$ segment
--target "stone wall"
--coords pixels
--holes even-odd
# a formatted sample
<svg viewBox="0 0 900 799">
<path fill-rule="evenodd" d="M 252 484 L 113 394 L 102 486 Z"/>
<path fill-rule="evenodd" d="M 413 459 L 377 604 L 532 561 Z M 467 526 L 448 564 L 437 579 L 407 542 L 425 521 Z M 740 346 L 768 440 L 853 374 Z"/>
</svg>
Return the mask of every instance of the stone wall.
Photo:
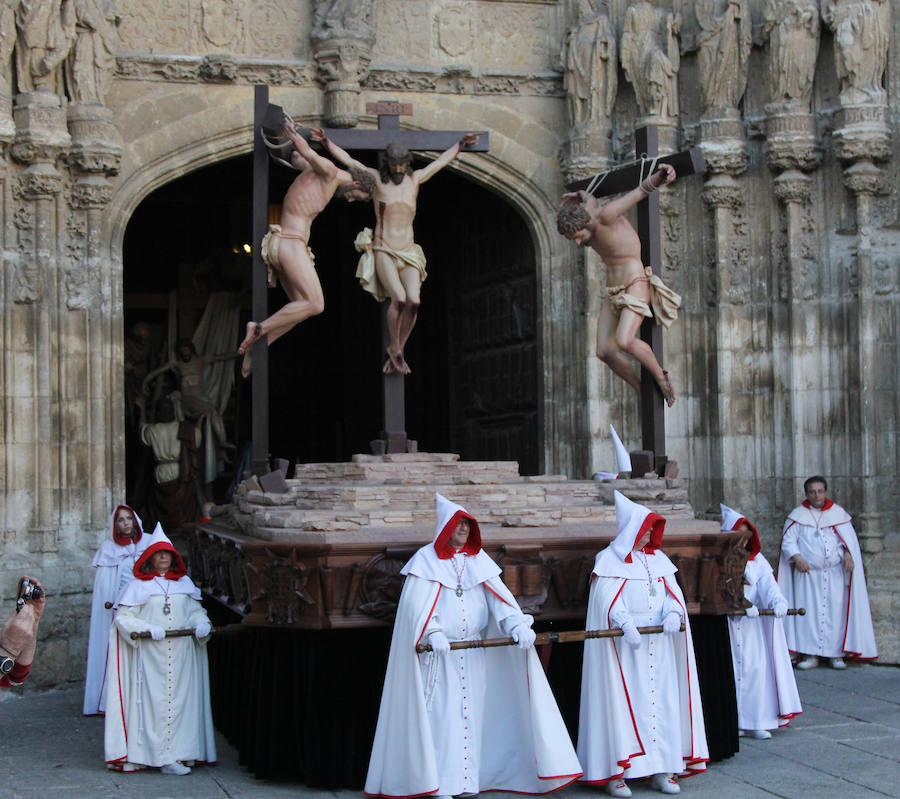
<svg viewBox="0 0 900 799">
<path fill-rule="evenodd" d="M 884 660 L 900 663 L 900 640 L 890 619 L 900 600 L 897 503 L 898 291 L 897 123 L 900 60 L 885 58 L 900 25 L 887 0 L 659 0 L 654 4 L 621 0 L 264 0 L 121 0 L 117 3 L 50 1 L 0 10 L 0 230 L 3 260 L 0 341 L 2 472 L 0 476 L 0 551 L 4 556 L 3 594 L 21 571 L 33 570 L 53 591 L 35 678 L 41 685 L 80 678 L 83 668 L 88 561 L 124 488 L 122 370 L 122 239 L 134 208 L 155 188 L 201 166 L 250 150 L 253 84 L 268 83 L 273 97 L 301 122 L 372 126 L 364 101 L 394 99 L 415 104 L 411 128 L 491 129 L 492 152 L 463 156 L 452 167 L 509 199 L 531 229 L 539 269 L 545 470 L 580 478 L 614 463 L 607 430 L 611 420 L 631 448 L 640 441 L 635 397 L 593 357 L 595 323 L 605 286 L 597 260 L 556 235 L 553 214 L 565 181 L 632 158 L 632 130 L 643 121 L 659 125 L 664 145 L 704 147 L 711 170 L 663 191 L 663 276 L 686 300 L 680 319 L 665 337 L 666 359 L 681 397 L 667 415 L 669 456 L 678 461 L 695 509 L 714 511 L 720 499 L 756 518 L 771 557 L 784 515 L 799 500 L 802 478 L 816 471 L 828 475 L 833 497 L 858 517 Z"/>
</svg>

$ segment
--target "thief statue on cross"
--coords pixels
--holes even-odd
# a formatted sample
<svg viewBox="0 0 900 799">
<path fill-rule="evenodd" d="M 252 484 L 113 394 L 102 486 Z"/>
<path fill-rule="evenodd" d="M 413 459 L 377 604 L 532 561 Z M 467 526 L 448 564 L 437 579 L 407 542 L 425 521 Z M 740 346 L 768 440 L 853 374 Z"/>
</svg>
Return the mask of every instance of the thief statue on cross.
<svg viewBox="0 0 900 799">
<path fill-rule="evenodd" d="M 667 405 L 674 405 L 676 393 L 669 373 L 662 368 L 652 348 L 637 335 L 644 317 L 655 316 L 657 323 L 669 328 L 682 302 L 680 296 L 663 284 L 662 280 L 642 261 L 641 242 L 636 231 L 625 215 L 633 206 L 676 178 L 674 166 L 661 162 L 635 188 L 602 205 L 587 189 L 563 194 L 557 218 L 557 232 L 579 245 L 592 248 L 603 260 L 607 271 L 607 300 L 600 312 L 597 333 L 597 356 L 617 375 L 639 391 L 641 383 L 627 355 L 633 356 L 653 378 Z"/>
<path fill-rule="evenodd" d="M 386 315 L 389 339 L 383 373 L 409 374 L 411 370 L 404 357 L 404 347 L 416 322 L 420 301 L 420 287 L 426 276 L 424 252 L 414 241 L 412 222 L 415 216 L 419 186 L 456 158 L 460 151 L 478 144 L 479 133 L 467 133 L 438 157 L 420 169 L 412 169 L 412 156 L 404 143 L 390 142 L 384 151 L 381 169 L 377 170 L 363 165 L 326 136 L 323 130 L 312 129 L 312 139 L 323 143 L 334 158 L 347 167 L 370 173 L 376 182 L 373 200 L 376 218 L 375 231 L 366 228 L 356 237 L 355 246 L 361 254 L 357 275 L 364 289 L 372 294 L 379 303 L 390 297 L 390 305 Z"/>
</svg>

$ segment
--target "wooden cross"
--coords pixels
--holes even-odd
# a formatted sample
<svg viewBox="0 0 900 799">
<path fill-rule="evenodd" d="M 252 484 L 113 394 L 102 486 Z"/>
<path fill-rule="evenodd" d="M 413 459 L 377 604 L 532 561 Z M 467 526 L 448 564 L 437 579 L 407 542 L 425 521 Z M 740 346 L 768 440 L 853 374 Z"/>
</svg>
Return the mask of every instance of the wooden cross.
<svg viewBox="0 0 900 799">
<path fill-rule="evenodd" d="M 330 128 L 324 130 L 328 139 L 347 151 L 382 151 L 392 142 L 398 142 L 412 151 L 444 151 L 458 142 L 468 131 L 425 131 L 399 129 L 399 117 L 412 115 L 413 104 L 390 101 L 366 103 L 366 113 L 378 116 L 378 129 Z M 383 426 L 382 437 L 387 453 L 407 452 L 408 441 L 405 426 L 405 408 L 404 375 L 394 372 L 382 377 L 383 411 Z M 265 426 L 265 460 L 268 465 L 268 401 L 257 403 L 256 384 L 267 380 L 267 372 L 261 375 L 257 370 L 257 353 L 265 349 L 254 350 L 253 439 L 253 464 L 256 473 L 257 452 L 264 452 L 257 446 L 257 436 Z M 262 143 L 260 133 L 262 126 L 277 130 L 283 117 L 281 109 L 268 103 L 261 113 L 257 101 L 255 129 L 256 150 Z M 257 311 L 257 293 L 261 293 L 263 308 L 265 304 L 266 269 L 254 246 L 253 318 L 264 318 L 268 314 Z M 267 196 L 259 203 L 254 189 L 254 242 L 260 241 L 267 227 Z M 464 152 L 487 152 L 489 148 L 489 133 L 480 131 L 477 144 L 467 148 Z M 383 347 L 387 344 L 386 319 L 382 314 Z M 258 161 L 254 159 L 254 188 L 257 181 Z M 265 175 L 267 191 L 268 169 L 266 164 Z M 257 217 L 261 220 L 257 231 Z M 265 418 L 257 424 L 257 417 Z"/>
<path fill-rule="evenodd" d="M 641 367 L 641 410 L 642 448 L 654 452 L 656 473 L 663 475 L 666 461 L 665 442 L 664 402 L 651 375 Z M 637 230 L 641 244 L 642 262 L 651 267 L 654 274 L 659 275 L 661 259 L 659 193 L 653 193 L 637 204 Z M 606 197 L 634 189 L 647 174 L 641 175 L 642 163 L 636 162 L 608 172 L 603 179 L 592 187 L 590 193 L 597 197 Z M 706 166 L 701 150 L 695 147 L 689 150 L 664 156 L 658 160 L 673 165 L 678 178 L 705 172 Z M 635 152 L 651 159 L 659 156 L 657 126 L 647 126 L 635 130 Z M 645 318 L 640 329 L 641 339 L 650 345 L 659 364 L 663 366 L 662 329 L 653 318 Z M 587 190 L 591 183 L 590 179 L 567 184 L 567 191 Z"/>
</svg>

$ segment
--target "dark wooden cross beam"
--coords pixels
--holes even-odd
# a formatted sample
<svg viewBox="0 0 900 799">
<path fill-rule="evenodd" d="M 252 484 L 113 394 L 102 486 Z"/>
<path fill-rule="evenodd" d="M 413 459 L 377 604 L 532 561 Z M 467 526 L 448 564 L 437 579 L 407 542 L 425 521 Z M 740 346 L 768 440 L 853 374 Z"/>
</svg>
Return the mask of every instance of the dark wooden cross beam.
<svg viewBox="0 0 900 799">
<path fill-rule="evenodd" d="M 391 141 L 401 143 L 410 150 L 442 152 L 457 143 L 467 132 L 479 133 L 478 143 L 464 151 L 469 152 L 489 152 L 489 136 L 487 132 L 459 131 L 402 130 L 399 126 L 400 116 L 411 116 L 413 111 L 412 104 L 389 101 L 366 103 L 366 113 L 378 116 L 378 129 L 326 128 L 325 133 L 330 140 L 347 151 L 383 151 Z M 386 453 L 407 452 L 408 442 L 405 426 L 405 406 L 404 375 L 395 372 L 383 376 L 382 383 L 383 404 L 383 437 Z M 281 107 L 269 104 L 263 116 L 257 119 L 256 128 L 258 139 L 260 129 L 265 128 L 269 136 L 279 136 L 284 113 Z M 382 349 L 387 345 L 386 318 L 382 315 Z M 259 261 L 262 277 L 261 290 L 265 292 L 265 266 Z M 254 420 L 263 407 L 253 404 Z M 260 235 L 253 240 L 260 241 L 265 229 L 264 223 Z M 256 374 L 256 351 L 254 351 L 254 374 Z M 254 215 L 259 213 L 256 203 Z M 254 297 L 256 297 L 256 285 L 254 281 Z M 254 438 L 254 459 L 256 450 L 256 443 Z M 253 318 L 264 318 L 265 314 Z"/>
<path fill-rule="evenodd" d="M 663 475 L 666 461 L 665 440 L 664 401 L 651 375 L 641 367 L 641 420 L 643 449 L 654 452 L 656 473 Z M 637 204 L 637 230 L 641 243 L 642 260 L 656 275 L 660 274 L 661 255 L 659 193 L 653 193 Z M 635 189 L 643 177 L 647 177 L 645 164 L 645 173 L 641 175 L 642 163 L 638 161 L 609 171 L 602 180 L 593 182 L 590 193 L 597 197 L 606 197 Z M 706 166 L 701 150 L 697 147 L 686 151 L 662 156 L 658 160 L 672 165 L 679 179 L 689 175 L 704 173 Z M 658 130 L 654 125 L 635 130 L 635 153 L 651 159 L 658 156 Z M 650 345 L 659 363 L 663 366 L 662 328 L 651 318 L 645 318 L 640 329 L 641 339 Z M 593 181 L 583 180 L 567 184 L 567 191 L 587 190 Z"/>
</svg>

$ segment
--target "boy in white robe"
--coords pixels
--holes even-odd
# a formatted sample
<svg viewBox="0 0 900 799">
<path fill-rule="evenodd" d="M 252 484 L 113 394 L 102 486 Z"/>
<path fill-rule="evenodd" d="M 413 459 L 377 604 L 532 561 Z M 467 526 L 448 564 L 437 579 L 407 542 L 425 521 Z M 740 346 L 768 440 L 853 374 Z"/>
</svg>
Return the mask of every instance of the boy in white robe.
<svg viewBox="0 0 900 799">
<path fill-rule="evenodd" d="M 149 535 L 143 535 L 142 522 L 134 510 L 126 505 L 118 505 L 112 513 L 110 523 L 110 537 L 101 543 L 90 565 L 96 569 L 93 588 L 83 711 L 84 715 L 102 715 L 105 711 L 105 701 L 107 654 L 110 628 L 114 613 L 111 607 L 107 608 L 106 603 L 114 604 L 127 582 L 133 579 L 133 569 L 137 560 L 149 543 Z"/>
<path fill-rule="evenodd" d="M 631 797 L 625 778 L 651 777 L 651 786 L 666 794 L 680 793 L 678 778 L 704 772 L 709 758 L 689 622 L 683 595 L 674 577 L 676 568 L 660 549 L 666 520 L 615 491 L 617 533 L 615 540 L 596 556 L 588 602 L 587 629 L 622 629 L 624 637 L 611 639 L 587 639 L 585 645 L 577 752 L 585 773 L 581 781 L 602 785 L 611 796 Z M 664 633 L 640 635 L 638 626 L 663 626 Z"/>
<path fill-rule="evenodd" d="M 770 730 L 785 726 L 802 711 L 782 622 L 788 610 L 788 604 L 778 587 L 771 567 L 761 552 L 761 542 L 756 527 L 738 512 L 721 504 L 722 520 L 721 530 L 749 534 L 747 543 L 748 559 L 744 575 L 745 581 L 744 596 L 752 604 L 746 611 L 746 616 L 729 617 L 729 629 L 735 678 L 739 734 L 756 739 L 771 739 Z M 760 608 L 773 610 L 774 616 L 759 616 Z"/>
<path fill-rule="evenodd" d="M 792 606 L 806 608 L 806 615 L 789 617 L 785 620 L 785 632 L 790 651 L 801 656 L 796 668 L 805 669 L 817 667 L 819 657 L 829 658 L 834 669 L 845 669 L 845 658 L 856 660 L 873 660 L 878 657 L 860 548 L 849 513 L 826 496 L 827 486 L 824 476 L 813 476 L 804 482 L 806 499 L 789 514 L 784 526 L 777 579 L 781 592 Z"/>
<path fill-rule="evenodd" d="M 392 797 L 431 795 L 446 797 L 492 790 L 543 794 L 563 787 L 581 775 L 581 768 L 533 646 L 532 618 L 522 613 L 511 593 L 499 578 L 500 569 L 482 549 L 478 522 L 461 507 L 436 494 L 438 523 L 434 542 L 420 549 L 401 570 L 406 577 L 398 606 L 375 737 L 365 787 L 366 795 Z M 501 635 L 513 636 L 519 646 L 450 650 L 450 642 Z M 416 654 L 418 643 L 429 643 L 432 651 Z"/>
<path fill-rule="evenodd" d="M 163 774 L 182 775 L 190 773 L 189 765 L 196 761 L 211 763 L 216 761 L 206 646 L 212 627 L 200 601 L 200 593 L 186 573 L 184 562 L 158 524 L 149 543 L 133 569 L 135 578 L 120 596 L 110 634 L 105 731 L 105 759 L 109 767 L 131 772 L 148 766 L 159 767 Z M 192 636 L 166 637 L 166 630 L 193 629 Z M 150 637 L 131 639 L 131 633 L 148 633 Z"/>
</svg>

